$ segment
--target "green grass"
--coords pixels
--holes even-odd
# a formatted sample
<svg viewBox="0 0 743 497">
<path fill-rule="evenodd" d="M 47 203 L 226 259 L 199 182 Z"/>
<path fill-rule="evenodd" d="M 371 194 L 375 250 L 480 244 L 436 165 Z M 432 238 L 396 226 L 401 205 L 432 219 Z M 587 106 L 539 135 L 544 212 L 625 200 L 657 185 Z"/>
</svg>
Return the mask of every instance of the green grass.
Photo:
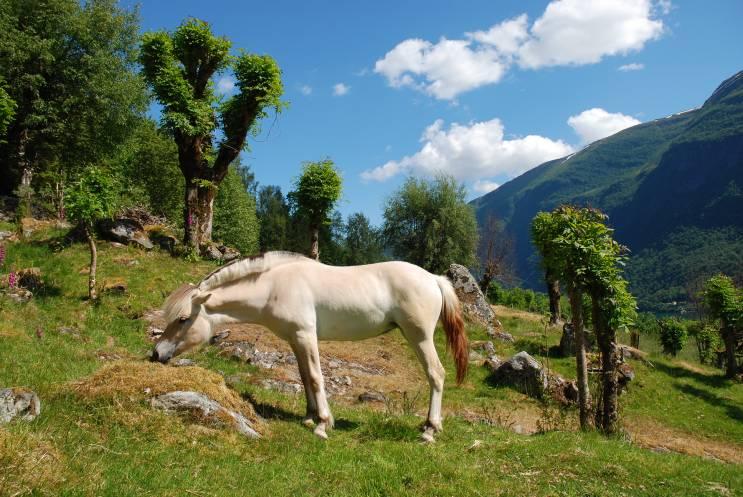
<svg viewBox="0 0 743 497">
<path fill-rule="evenodd" d="M 348 496 L 442 495 L 566 495 L 573 496 L 648 495 L 735 495 L 743 489 L 742 466 L 674 453 L 655 453 L 632 444 L 623 437 L 607 439 L 596 434 L 558 431 L 528 436 L 452 414 L 445 421 L 445 430 L 434 445 L 422 445 L 417 441 L 428 394 L 424 387 L 413 412 L 383 411 L 331 402 L 338 425 L 325 443 L 315 438 L 299 421 L 304 409 L 302 396 L 290 396 L 264 390 L 254 385 L 263 372 L 219 355 L 213 347 L 193 354 L 199 365 L 229 375 L 242 372 L 252 375 L 234 386 L 268 419 L 266 437 L 254 442 L 225 431 L 206 428 L 151 410 L 145 402 L 117 397 L 89 399 L 75 394 L 69 383 L 90 375 L 104 364 L 95 354 L 102 349 L 144 359 L 151 346 L 145 339 L 144 311 L 162 304 L 163 296 L 182 282 L 195 281 L 214 266 L 208 263 L 188 263 L 156 251 L 149 253 L 100 243 L 100 280 L 122 278 L 129 284 L 126 295 L 105 295 L 96 307 L 85 300 L 87 252 L 82 244 L 56 250 L 41 236 L 33 243 L 9 244 L 6 268 L 40 266 L 48 288 L 27 304 L 19 305 L 0 297 L 0 386 L 24 386 L 34 389 L 42 399 L 42 415 L 33 422 L 13 422 L 0 431 L 0 494 L 72 495 L 307 495 Z M 743 446 L 743 388 L 723 379 L 717 371 L 705 368 L 694 374 L 675 361 L 653 356 L 654 370 L 635 363 L 639 378 L 621 402 L 624 419 L 649 418 L 677 430 Z M 464 388 L 447 384 L 444 399 L 445 412 L 507 410 L 522 406 L 546 407 L 510 389 L 490 385 L 486 369 L 473 367 Z M 501 357 L 525 348 L 566 376 L 575 375 L 572 360 L 544 356 L 560 338 L 556 330 L 545 332 L 538 322 L 502 317 L 504 327 L 518 339 L 515 345 L 496 343 Z M 114 261 L 124 256 L 140 262 L 130 268 Z M 57 331 L 63 326 L 79 329 L 79 337 Z M 485 339 L 482 330 L 470 329 L 472 339 Z M 446 356 L 444 364 L 452 372 L 451 358 Z M 40 461 L 35 465 L 19 466 L 24 461 Z M 442 333 L 437 336 L 443 357 Z"/>
</svg>

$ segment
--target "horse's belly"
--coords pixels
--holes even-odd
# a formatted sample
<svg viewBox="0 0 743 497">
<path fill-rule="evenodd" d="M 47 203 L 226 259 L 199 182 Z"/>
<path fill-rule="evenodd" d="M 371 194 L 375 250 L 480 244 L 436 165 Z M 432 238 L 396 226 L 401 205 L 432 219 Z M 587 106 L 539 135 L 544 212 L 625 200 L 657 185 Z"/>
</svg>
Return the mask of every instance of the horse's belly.
<svg viewBox="0 0 743 497">
<path fill-rule="evenodd" d="M 376 337 L 392 329 L 394 326 L 382 312 L 375 313 L 336 313 L 323 316 L 323 313 L 319 313 L 317 332 L 319 340 L 337 340 L 341 341 L 346 340 L 361 340 Z"/>
</svg>

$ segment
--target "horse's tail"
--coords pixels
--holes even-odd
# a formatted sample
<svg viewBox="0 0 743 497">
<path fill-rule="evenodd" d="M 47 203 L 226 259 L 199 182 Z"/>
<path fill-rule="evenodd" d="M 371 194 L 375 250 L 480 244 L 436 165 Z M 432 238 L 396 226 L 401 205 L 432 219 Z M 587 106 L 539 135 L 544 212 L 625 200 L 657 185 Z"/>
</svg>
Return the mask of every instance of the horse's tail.
<svg viewBox="0 0 743 497">
<path fill-rule="evenodd" d="M 469 359 L 468 342 L 461 311 L 460 303 L 451 283 L 446 277 L 438 276 L 437 280 L 443 299 L 443 303 L 441 313 L 441 320 L 446 333 L 447 341 L 447 348 L 452 352 L 456 367 L 456 375 L 457 385 L 463 382 L 467 372 Z"/>
</svg>

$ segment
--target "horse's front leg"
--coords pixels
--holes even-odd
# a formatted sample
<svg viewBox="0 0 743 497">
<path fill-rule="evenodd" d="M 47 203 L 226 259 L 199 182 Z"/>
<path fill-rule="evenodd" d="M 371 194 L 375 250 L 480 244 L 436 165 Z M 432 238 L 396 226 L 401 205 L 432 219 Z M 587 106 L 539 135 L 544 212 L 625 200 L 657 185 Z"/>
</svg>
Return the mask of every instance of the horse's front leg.
<svg viewBox="0 0 743 497">
<path fill-rule="evenodd" d="M 295 348 L 298 362 L 298 364 L 304 363 L 306 367 L 307 384 L 315 402 L 316 415 L 318 423 L 314 430 L 315 435 L 323 439 L 327 439 L 326 429 L 333 427 L 334 422 L 325 393 L 316 333 L 314 329 L 310 331 L 301 331 L 296 334 L 293 347 Z"/>
<path fill-rule="evenodd" d="M 310 380 L 309 365 L 306 354 L 302 353 L 295 342 L 290 342 L 294 354 L 296 358 L 301 379 L 303 384 L 306 400 L 306 414 L 302 421 L 303 424 L 308 427 L 313 427 L 318 414 L 317 405 L 314 392 Z"/>
</svg>

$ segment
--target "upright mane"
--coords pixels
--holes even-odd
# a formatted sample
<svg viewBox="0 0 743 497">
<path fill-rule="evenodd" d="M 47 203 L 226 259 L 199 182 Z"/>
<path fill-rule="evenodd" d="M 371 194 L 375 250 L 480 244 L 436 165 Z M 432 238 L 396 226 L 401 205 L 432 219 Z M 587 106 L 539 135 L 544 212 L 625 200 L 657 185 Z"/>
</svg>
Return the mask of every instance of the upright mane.
<svg viewBox="0 0 743 497">
<path fill-rule="evenodd" d="M 259 256 L 252 257 L 236 260 L 224 265 L 207 275 L 198 285 L 199 292 L 205 292 L 228 283 L 238 280 L 249 275 L 261 273 L 273 268 L 290 262 L 294 262 L 300 260 L 310 260 L 303 255 L 291 252 L 281 251 L 272 251 Z"/>
</svg>

